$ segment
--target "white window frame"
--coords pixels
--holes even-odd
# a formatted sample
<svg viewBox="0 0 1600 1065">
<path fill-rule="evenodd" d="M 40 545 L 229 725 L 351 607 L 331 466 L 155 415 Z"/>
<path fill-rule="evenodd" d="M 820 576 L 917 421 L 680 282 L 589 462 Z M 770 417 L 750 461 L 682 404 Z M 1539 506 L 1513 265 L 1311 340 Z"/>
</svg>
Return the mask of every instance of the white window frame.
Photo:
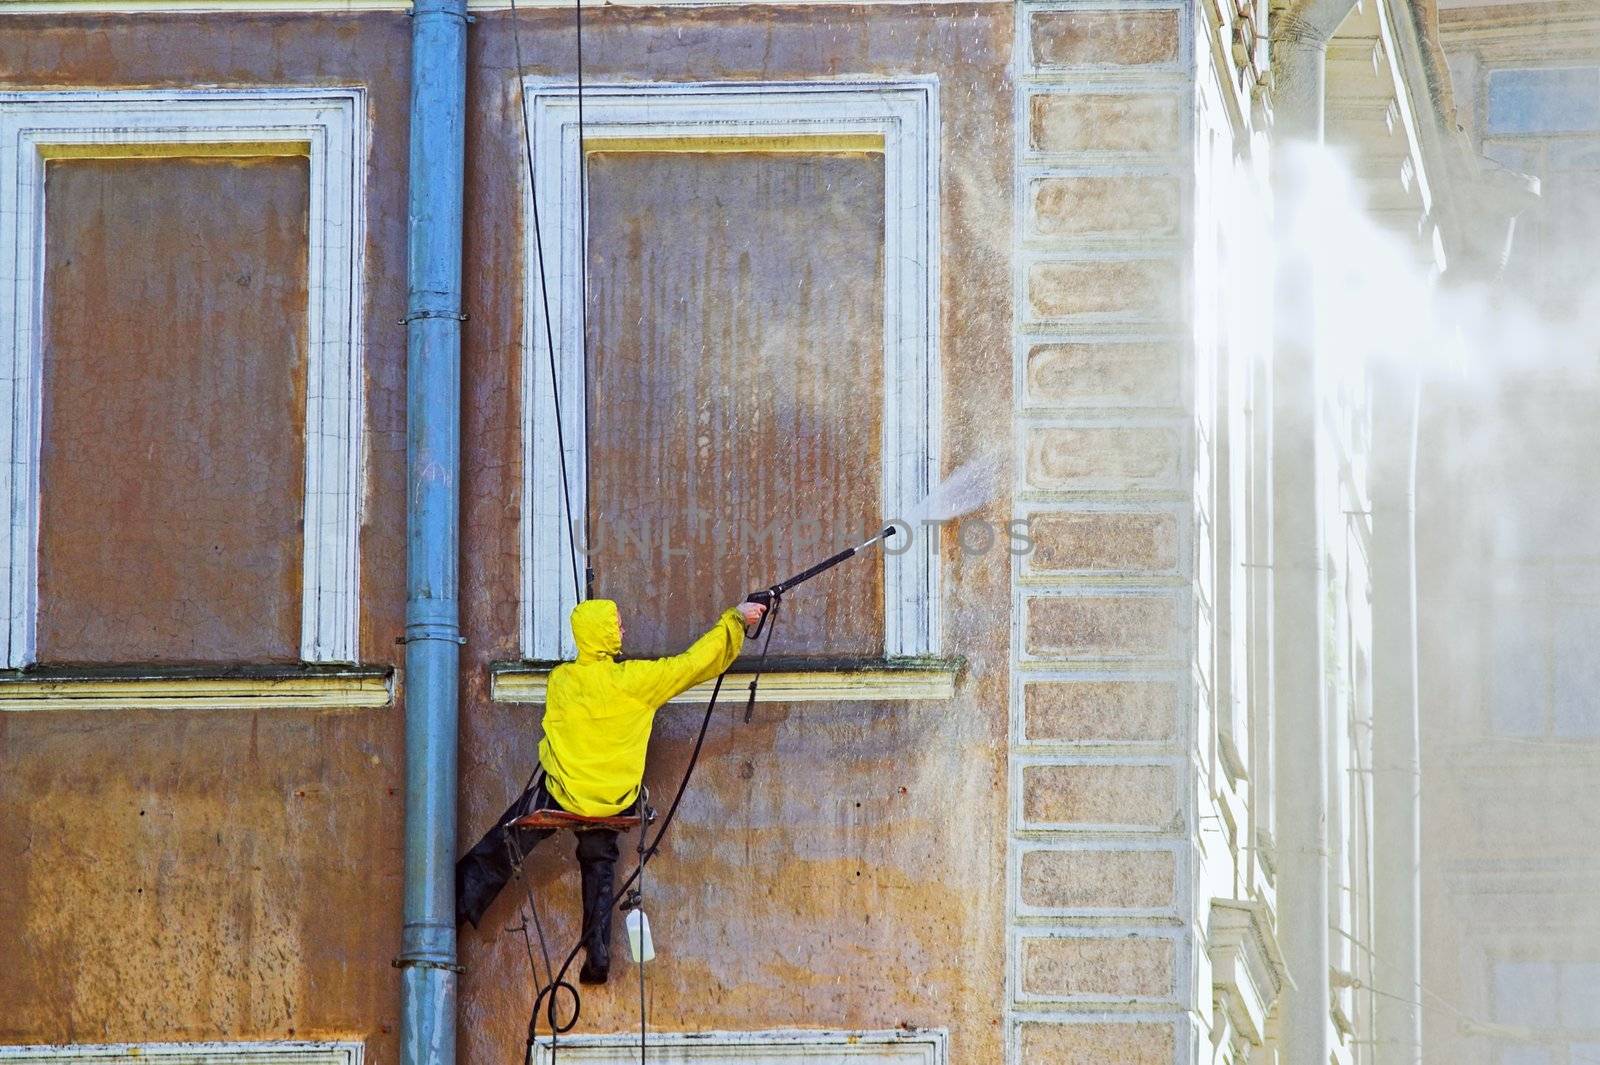
<svg viewBox="0 0 1600 1065">
<path fill-rule="evenodd" d="M 651 1033 L 648 1042 L 650 1060 L 658 1065 L 803 1065 L 807 1063 L 834 1065 L 847 1061 L 856 1065 L 947 1065 L 946 1034 L 943 1030 L 921 1029 L 879 1031 L 824 1031 L 818 1030 L 722 1031 L 699 1033 Z M 560 1037 L 559 1059 L 578 1065 L 626 1065 L 638 1059 L 638 1034 Z M 549 1037 L 541 1038 L 530 1056 L 530 1065 L 549 1065 L 555 1059 Z"/>
<path fill-rule="evenodd" d="M 148 1062 L 152 1065 L 363 1065 L 364 1045 L 358 1042 L 261 1041 L 242 1042 L 28 1045 L 0 1046 L 0 1065 L 126 1065 L 130 1062 Z"/>
<path fill-rule="evenodd" d="M 7 668 L 21 668 L 35 660 L 38 602 L 39 480 L 44 284 L 45 163 L 54 156 L 109 158 L 148 153 L 154 144 L 162 157 L 185 158 L 187 145 L 197 154 L 247 153 L 250 145 L 305 145 L 310 169 L 304 537 L 300 654 L 306 662 L 351 663 L 357 661 L 360 496 L 363 436 L 361 279 L 364 241 L 364 197 L 367 137 L 365 93 L 361 88 L 0 92 L 0 238 L 0 411 L 9 410 L 12 432 L 0 435 L 0 498 L 8 514 L 0 528 L 0 634 Z"/>
<path fill-rule="evenodd" d="M 907 514 L 937 476 L 939 431 L 938 274 L 938 115 L 935 78 L 815 82 L 670 83 L 585 85 L 584 130 L 588 139 L 874 135 L 882 138 L 885 161 L 884 304 L 885 400 L 882 441 L 883 509 L 886 520 Z M 574 654 L 566 617 L 575 600 L 562 495 L 558 442 L 551 410 L 549 366 L 532 219 L 533 198 L 524 188 L 526 291 L 523 336 L 524 485 L 522 523 L 522 652 L 528 660 L 554 660 Z M 529 78 L 524 83 L 524 101 L 532 132 L 545 265 L 574 515 L 585 515 L 585 376 L 582 354 L 580 212 L 582 204 L 576 92 L 572 83 Z M 909 549 L 885 557 L 885 654 L 889 659 L 936 654 L 940 646 L 937 536 L 917 528 Z"/>
</svg>

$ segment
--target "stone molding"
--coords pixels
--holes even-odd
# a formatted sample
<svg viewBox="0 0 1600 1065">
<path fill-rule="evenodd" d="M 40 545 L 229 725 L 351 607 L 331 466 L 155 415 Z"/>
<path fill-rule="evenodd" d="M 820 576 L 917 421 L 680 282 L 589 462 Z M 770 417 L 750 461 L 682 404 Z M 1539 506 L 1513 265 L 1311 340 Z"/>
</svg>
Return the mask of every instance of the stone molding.
<svg viewBox="0 0 1600 1065">
<path fill-rule="evenodd" d="M 1267 1020 L 1287 980 L 1287 970 L 1272 929 L 1272 919 L 1262 904 L 1228 899 L 1212 899 L 1207 930 L 1207 949 L 1212 968 L 1214 991 L 1231 1024 L 1253 1045 L 1260 1045 L 1266 1040 Z"/>
<path fill-rule="evenodd" d="M 650 1058 L 659 1065 L 789 1065 L 808 1062 L 845 1063 L 852 1065 L 947 1065 L 946 1036 L 944 1030 L 904 1029 L 888 1031 L 831 1031 L 823 1030 L 721 1031 L 689 1033 L 652 1033 L 649 1039 Z M 640 1057 L 637 1034 L 590 1036 L 567 1036 L 559 1039 L 559 1059 L 581 1065 L 627 1065 Z M 548 1038 L 542 1038 L 531 1054 L 529 1065 L 550 1065 L 557 1055 Z"/>
<path fill-rule="evenodd" d="M 363 1065 L 364 1045 L 359 1042 L 262 1041 L 251 1042 L 211 1042 L 185 1043 L 25 1045 L 0 1046 L 0 1061 L 8 1065 L 119 1065 L 131 1061 L 146 1061 L 162 1065 Z"/>
<path fill-rule="evenodd" d="M 37 676 L 25 674 L 0 677 L 0 713 L 71 710 L 254 710 L 283 707 L 315 709 L 379 708 L 393 703 L 394 679 L 391 669 L 304 671 L 292 668 L 226 672 L 184 671 L 129 673 L 119 676 L 96 674 Z"/>
<path fill-rule="evenodd" d="M 901 665 L 889 663 L 868 668 L 814 669 L 776 669 L 762 673 L 755 701 L 763 703 L 946 701 L 953 699 L 960 665 L 953 663 Z M 491 699 L 501 703 L 542 704 L 551 665 L 513 663 L 494 666 L 491 675 Z M 731 670 L 723 681 L 721 698 L 733 704 L 748 699 L 747 688 L 755 674 L 747 671 Z M 667 701 L 673 705 L 703 704 L 710 696 L 715 682 L 707 682 L 688 689 Z"/>
<path fill-rule="evenodd" d="M 760 147 L 779 139 L 788 151 L 802 150 L 808 138 L 823 152 L 840 137 L 871 137 L 884 158 L 884 376 L 882 504 L 886 521 L 911 511 L 936 477 L 941 432 L 939 354 L 939 145 L 938 84 L 930 77 L 782 82 L 716 82 L 585 84 L 584 139 L 592 145 L 623 137 L 631 147 L 653 139 L 675 147 L 698 141 L 709 151 L 726 151 L 744 141 Z M 525 282 L 530 288 L 523 322 L 524 478 L 522 513 L 522 654 L 529 659 L 562 659 L 574 655 L 566 619 L 575 599 L 559 470 L 564 446 L 574 514 L 585 514 L 585 408 L 579 236 L 582 180 L 575 84 L 531 78 L 524 81 L 524 102 L 535 150 L 538 217 L 543 220 L 545 281 L 566 440 L 558 444 L 550 411 L 550 363 L 545 351 L 544 303 L 537 296 L 539 264 L 531 222 L 525 235 Z M 886 553 L 884 562 L 885 654 L 891 658 L 939 653 L 940 645 L 938 535 L 930 533 L 903 553 Z M 533 196 L 524 190 L 524 218 L 533 218 Z"/>
</svg>

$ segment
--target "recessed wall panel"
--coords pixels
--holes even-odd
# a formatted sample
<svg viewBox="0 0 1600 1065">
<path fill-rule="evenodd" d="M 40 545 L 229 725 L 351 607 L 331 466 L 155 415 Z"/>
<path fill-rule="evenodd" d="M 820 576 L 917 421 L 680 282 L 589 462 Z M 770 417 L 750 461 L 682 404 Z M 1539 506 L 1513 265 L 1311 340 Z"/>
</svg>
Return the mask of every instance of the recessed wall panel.
<svg viewBox="0 0 1600 1065">
<path fill-rule="evenodd" d="M 60 159 L 47 163 L 45 226 L 43 424 L 40 481 L 39 657 L 42 662 L 267 661 L 298 659 L 301 590 L 308 237 L 308 161 L 303 157 Z"/>
<path fill-rule="evenodd" d="M 778 581 L 876 528 L 882 507 L 884 170 L 881 153 L 800 154 L 712 151 L 594 153 L 590 159 L 589 528 L 601 593 L 624 601 L 629 654 L 677 651 L 745 592 Z M 772 646 L 777 653 L 877 656 L 883 654 L 883 558 L 873 552 L 821 578 L 789 599 Z"/>
</svg>

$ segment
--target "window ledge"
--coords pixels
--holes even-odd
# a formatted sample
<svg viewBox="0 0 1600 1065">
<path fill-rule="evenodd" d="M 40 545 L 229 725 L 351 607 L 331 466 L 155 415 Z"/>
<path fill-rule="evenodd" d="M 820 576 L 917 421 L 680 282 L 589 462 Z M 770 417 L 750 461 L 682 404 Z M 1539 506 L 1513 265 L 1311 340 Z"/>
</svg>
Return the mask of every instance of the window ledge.
<svg viewBox="0 0 1600 1065">
<path fill-rule="evenodd" d="M 786 659 L 770 660 L 757 689 L 758 703 L 825 702 L 945 701 L 954 698 L 956 678 L 964 663 L 960 660 L 920 658 L 858 661 Z M 559 662 L 504 662 L 491 665 L 491 695 L 494 701 L 505 703 L 543 703 L 548 674 Z M 747 699 L 747 687 L 754 674 L 754 663 L 741 660 L 728 673 L 722 689 L 723 698 Z M 700 684 L 669 700 L 669 704 L 702 704 L 710 697 L 715 681 Z"/>
<path fill-rule="evenodd" d="M 181 709 L 346 708 L 387 707 L 393 700 L 393 668 L 282 666 L 246 667 L 173 667 L 151 666 L 52 668 L 0 672 L 0 712 L 83 709 Z"/>
</svg>

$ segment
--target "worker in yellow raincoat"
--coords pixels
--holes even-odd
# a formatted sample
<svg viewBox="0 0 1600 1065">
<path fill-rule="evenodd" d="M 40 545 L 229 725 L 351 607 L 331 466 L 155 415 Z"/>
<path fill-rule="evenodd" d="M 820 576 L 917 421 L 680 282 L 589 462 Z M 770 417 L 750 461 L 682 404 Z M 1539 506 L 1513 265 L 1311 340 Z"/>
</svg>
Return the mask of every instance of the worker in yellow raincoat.
<svg viewBox="0 0 1600 1065">
<path fill-rule="evenodd" d="M 758 624 L 767 607 L 748 601 L 724 612 L 715 625 L 681 654 L 660 659 L 618 661 L 624 631 L 615 601 L 593 598 L 573 608 L 571 625 L 578 653 L 576 661 L 555 667 L 548 679 L 540 756 L 541 773 L 487 834 L 456 865 L 456 921 L 476 925 L 513 873 L 516 856 L 527 853 L 554 830 L 510 828 L 507 823 L 540 808 L 556 807 L 589 818 L 626 813 L 639 795 L 654 715 L 670 698 L 725 671 L 741 650 L 745 626 Z M 577 832 L 577 856 L 581 871 L 586 955 L 579 979 L 586 983 L 604 983 L 608 974 L 615 863 L 618 855 L 618 831 L 596 827 Z"/>
</svg>

